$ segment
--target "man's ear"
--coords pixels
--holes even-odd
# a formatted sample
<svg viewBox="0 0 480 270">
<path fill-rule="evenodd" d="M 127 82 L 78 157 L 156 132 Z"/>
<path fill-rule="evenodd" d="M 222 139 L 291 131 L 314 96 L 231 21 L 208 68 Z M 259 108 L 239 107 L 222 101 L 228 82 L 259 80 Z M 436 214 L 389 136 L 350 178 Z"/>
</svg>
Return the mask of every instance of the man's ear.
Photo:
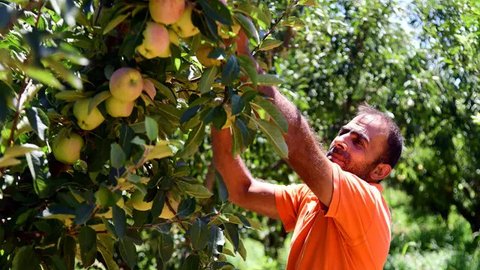
<svg viewBox="0 0 480 270">
<path fill-rule="evenodd" d="M 379 181 L 387 177 L 390 173 L 392 169 L 392 168 L 389 164 L 383 163 L 379 163 L 369 174 L 370 179 L 374 180 L 375 181 Z"/>
</svg>

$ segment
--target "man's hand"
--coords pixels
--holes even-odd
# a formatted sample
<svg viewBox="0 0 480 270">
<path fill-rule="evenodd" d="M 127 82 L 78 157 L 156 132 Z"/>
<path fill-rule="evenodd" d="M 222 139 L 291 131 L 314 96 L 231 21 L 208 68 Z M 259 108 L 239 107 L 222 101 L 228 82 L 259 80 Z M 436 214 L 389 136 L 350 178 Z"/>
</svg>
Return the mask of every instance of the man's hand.
<svg viewBox="0 0 480 270">
<path fill-rule="evenodd" d="M 279 218 L 275 203 L 275 198 L 274 193 L 275 185 L 259 181 L 254 179 L 238 154 L 235 158 L 232 153 L 232 136 L 229 129 L 218 130 L 212 127 L 212 143 L 214 163 L 217 170 L 221 175 L 227 188 L 229 196 L 229 200 L 239 206 L 258 213 L 274 218 Z"/>
<path fill-rule="evenodd" d="M 269 86 L 260 86 L 259 91 L 271 99 L 272 103 L 281 111 L 287 120 L 288 124 L 288 132 L 284 135 L 289 151 L 288 162 L 290 165 L 315 194 L 324 205 L 329 206 L 333 192 L 332 173 L 332 164 L 326 157 L 309 126 L 307 121 L 298 110 L 295 105 L 279 92 L 275 87 Z M 248 46 L 248 38 L 242 29 L 236 39 L 237 51 L 238 55 L 247 55 L 253 58 L 250 53 Z M 259 73 L 263 72 L 257 64 L 257 69 Z"/>
</svg>

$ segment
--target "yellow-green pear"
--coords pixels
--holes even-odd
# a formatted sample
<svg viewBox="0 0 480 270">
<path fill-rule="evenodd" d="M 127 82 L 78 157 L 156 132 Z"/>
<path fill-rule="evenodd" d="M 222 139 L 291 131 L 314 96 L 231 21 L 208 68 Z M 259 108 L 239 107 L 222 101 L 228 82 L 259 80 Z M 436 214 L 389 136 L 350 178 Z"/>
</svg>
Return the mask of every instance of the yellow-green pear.
<svg viewBox="0 0 480 270">
<path fill-rule="evenodd" d="M 153 20 L 159 23 L 166 24 L 170 24 L 174 23 L 179 20 L 184 11 L 185 7 L 185 0 L 149 0 L 149 9 L 151 16 Z"/>
<path fill-rule="evenodd" d="M 191 19 L 193 7 L 190 5 L 185 8 L 185 10 L 180 18 L 177 22 L 172 25 L 172 27 L 180 37 L 185 38 L 187 38 L 195 35 L 199 33 L 200 32 L 198 28 L 192 23 L 192 17 Z"/>
<path fill-rule="evenodd" d="M 127 67 L 123 67 L 116 70 L 112 75 L 110 79 L 109 84 L 110 91 L 113 96 L 119 100 L 124 101 L 133 101 L 139 97 L 143 89 L 143 79 L 141 74 L 137 69 Z"/>
<path fill-rule="evenodd" d="M 55 159 L 63 163 L 68 164 L 72 164 L 76 162 L 80 157 L 81 150 L 84 144 L 83 138 L 79 135 L 75 133 L 69 132 L 63 131 L 65 132 L 60 132 L 58 136 L 54 139 L 52 147 L 52 151 Z"/>
<path fill-rule="evenodd" d="M 170 47 L 169 34 L 167 29 L 163 25 L 153 22 L 148 22 L 145 29 L 143 33 L 144 38 L 142 44 L 135 49 L 143 56 L 148 59 L 159 57 L 165 58 L 171 55 Z"/>
<path fill-rule="evenodd" d="M 119 100 L 112 96 L 106 100 L 106 109 L 107 113 L 113 117 L 126 117 L 130 116 L 133 110 L 135 103 L 134 101 L 123 101 Z"/>
<path fill-rule="evenodd" d="M 73 113 L 77 120 L 77 125 L 84 130 L 92 130 L 99 126 L 104 120 L 103 116 L 99 109 L 95 106 L 89 113 L 89 105 L 91 100 L 90 98 L 87 98 L 76 101 L 73 107 Z"/>
</svg>

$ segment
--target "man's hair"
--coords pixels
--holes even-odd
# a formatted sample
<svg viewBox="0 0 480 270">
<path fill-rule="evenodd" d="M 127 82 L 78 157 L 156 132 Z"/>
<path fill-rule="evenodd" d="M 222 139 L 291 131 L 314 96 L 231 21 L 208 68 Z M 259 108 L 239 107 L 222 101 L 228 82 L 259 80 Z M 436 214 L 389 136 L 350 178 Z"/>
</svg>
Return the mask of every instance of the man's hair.
<svg viewBox="0 0 480 270">
<path fill-rule="evenodd" d="M 366 104 L 362 104 L 358 108 L 357 116 L 366 115 L 371 115 L 380 117 L 387 125 L 388 132 L 387 143 L 386 148 L 383 154 L 378 161 L 389 164 L 393 168 L 397 163 L 401 155 L 403 147 L 403 142 L 404 140 L 399 128 L 392 118 L 386 114 Z"/>
</svg>

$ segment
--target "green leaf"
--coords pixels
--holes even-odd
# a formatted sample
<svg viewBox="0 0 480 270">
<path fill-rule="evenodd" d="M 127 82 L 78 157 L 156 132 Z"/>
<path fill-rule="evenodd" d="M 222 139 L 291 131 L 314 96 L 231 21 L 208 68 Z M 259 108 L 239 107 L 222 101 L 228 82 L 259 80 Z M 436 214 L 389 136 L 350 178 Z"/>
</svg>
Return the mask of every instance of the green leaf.
<svg viewBox="0 0 480 270">
<path fill-rule="evenodd" d="M 155 108 L 157 109 L 159 113 L 163 114 L 165 117 L 174 122 L 178 122 L 180 121 L 181 113 L 177 108 L 172 105 L 168 104 L 156 104 Z"/>
<path fill-rule="evenodd" d="M 121 23 L 127 18 L 130 16 L 130 13 L 125 14 L 121 15 L 120 15 L 116 17 L 108 23 L 105 27 L 103 31 L 103 35 L 107 34 L 108 33 L 116 27 Z"/>
<path fill-rule="evenodd" d="M 80 249 L 80 250 L 81 259 L 83 267 L 87 267 L 93 264 L 94 263 L 97 251 L 97 248 L 96 233 L 93 229 L 88 226 L 83 226 L 80 230 L 78 238 Z"/>
<path fill-rule="evenodd" d="M 253 39 L 257 45 L 260 41 L 259 35 L 257 30 L 251 19 L 240 13 L 235 13 L 234 16 L 236 20 L 237 20 L 244 30 L 248 37 Z"/>
<path fill-rule="evenodd" d="M 161 159 L 173 155 L 173 153 L 170 147 L 169 146 L 167 141 L 160 141 L 162 142 L 158 142 L 155 146 L 147 146 L 149 151 L 145 158 L 146 161 L 154 159 Z"/>
<path fill-rule="evenodd" d="M 252 82 L 255 88 L 258 82 L 258 77 L 257 68 L 255 63 L 251 58 L 251 57 L 245 55 L 241 55 L 237 57 L 240 66 L 248 76 Z"/>
<path fill-rule="evenodd" d="M 226 63 L 223 67 L 222 74 L 222 83 L 226 85 L 231 85 L 239 76 L 240 71 L 240 67 L 236 57 L 232 54 L 228 59 Z"/>
<path fill-rule="evenodd" d="M 185 260 L 182 265 L 180 269 L 181 270 L 194 270 L 201 269 L 200 266 L 200 259 L 198 255 L 194 254 L 190 254 Z"/>
<path fill-rule="evenodd" d="M 202 107 L 203 106 L 197 105 L 193 106 L 192 106 L 186 110 L 185 111 L 182 115 L 180 119 L 180 123 L 182 124 L 188 121 L 194 117 L 197 113 L 198 112 L 199 112 Z"/>
<path fill-rule="evenodd" d="M 126 156 L 123 150 L 119 144 L 117 143 L 112 143 L 111 145 L 110 154 L 110 158 L 112 167 L 118 169 L 122 167 L 125 163 L 126 161 Z"/>
<path fill-rule="evenodd" d="M 245 104 L 243 99 L 240 98 L 242 97 L 236 94 L 233 94 L 231 97 L 232 110 L 232 114 L 235 115 L 236 115 L 243 111 Z"/>
<path fill-rule="evenodd" d="M 127 222 L 126 221 L 126 215 L 124 210 L 115 204 L 112 208 L 113 214 L 113 222 L 115 230 L 116 235 L 118 238 L 123 239 L 126 233 Z"/>
<path fill-rule="evenodd" d="M 243 149 L 245 148 L 244 146 L 243 137 L 240 130 L 236 125 L 232 125 L 232 135 L 233 139 L 232 146 L 232 151 L 233 155 L 237 155 L 242 153 Z"/>
<path fill-rule="evenodd" d="M 78 100 L 88 97 L 88 96 L 85 92 L 69 91 L 62 91 L 55 94 L 55 98 L 59 100 L 63 100 L 69 102 L 77 101 Z"/>
<path fill-rule="evenodd" d="M 189 216 L 193 213 L 195 212 L 196 204 L 195 200 L 194 198 L 190 198 L 188 199 L 182 200 L 179 205 L 177 213 L 177 216 L 181 218 L 185 218 Z"/>
<path fill-rule="evenodd" d="M 1 159 L 0 157 L 0 168 L 2 168 L 14 166 L 18 165 L 22 163 L 21 160 L 14 158 L 6 158 L 2 157 Z"/>
<path fill-rule="evenodd" d="M 215 66 L 212 67 L 207 69 L 206 69 L 201 78 L 199 84 L 199 90 L 202 94 L 206 93 L 210 91 L 214 81 L 216 77 L 218 72 L 218 68 Z"/>
<path fill-rule="evenodd" d="M 48 170 L 48 160 L 44 152 L 40 151 L 33 151 L 26 154 L 27 165 L 34 180 L 34 189 L 38 196 L 42 198 L 45 198 L 51 195 L 54 190 L 54 185 L 50 179 L 50 173 Z"/>
<path fill-rule="evenodd" d="M 92 215 L 95 208 L 93 204 L 89 204 L 85 202 L 81 204 L 80 205 L 80 206 L 75 209 L 75 216 L 74 223 L 78 225 L 83 224 L 84 224 L 89 220 Z"/>
<path fill-rule="evenodd" d="M 242 260 L 246 260 L 247 256 L 247 252 L 244 245 L 242 240 L 240 238 L 239 243 L 238 253 L 242 256 L 241 257 L 244 259 Z"/>
<path fill-rule="evenodd" d="M 286 133 L 288 130 L 288 123 L 285 117 L 281 111 L 277 108 L 277 106 L 263 98 L 259 96 L 255 98 L 255 103 L 253 104 L 256 104 L 265 110 L 271 117 L 274 122 L 279 126 L 282 131 L 282 132 Z"/>
<path fill-rule="evenodd" d="M 278 47 L 282 45 L 283 43 L 283 41 L 272 39 L 265 39 L 261 44 L 259 48 L 260 51 L 267 51 Z"/>
<path fill-rule="evenodd" d="M 114 257 L 115 253 L 114 246 L 115 241 L 114 240 L 109 234 L 99 234 L 97 237 L 99 241 L 97 243 L 98 250 L 101 254 L 104 260 L 108 270 L 117 270 L 120 268 L 119 267 L 115 261 Z"/>
<path fill-rule="evenodd" d="M 24 68 L 24 73 L 25 71 L 26 75 L 33 79 L 38 81 L 48 86 L 58 89 L 64 89 L 64 87 L 56 77 L 49 71 L 48 70 L 30 66 Z"/>
<path fill-rule="evenodd" d="M 179 188 L 189 195 L 200 199 L 210 198 L 213 194 L 204 186 L 202 184 L 198 184 L 188 183 L 184 181 L 178 181 L 177 184 Z"/>
<path fill-rule="evenodd" d="M 151 141 L 155 141 L 158 135 L 158 123 L 152 118 L 147 116 L 146 118 L 145 116 L 145 127 L 147 135 L 147 136 L 150 140 Z"/>
<path fill-rule="evenodd" d="M 67 267 L 65 263 L 59 255 L 55 254 L 52 256 L 50 256 L 49 260 L 49 264 L 51 264 L 53 269 L 58 270 L 67 270 Z"/>
<path fill-rule="evenodd" d="M 42 150 L 37 145 L 29 144 L 25 144 L 20 146 L 16 145 L 15 145 L 6 149 L 4 154 L 3 156 L 4 158 L 9 157 L 19 157 L 24 156 L 24 155 L 33 151 L 37 151 Z"/>
<path fill-rule="evenodd" d="M 209 229 L 206 223 L 201 220 L 200 218 L 196 218 L 189 230 L 190 238 L 192 245 L 193 249 L 197 250 L 201 250 L 206 246 L 209 236 Z"/>
<path fill-rule="evenodd" d="M 49 58 L 47 58 L 42 61 L 45 65 L 46 66 L 53 70 L 58 76 L 67 82 L 74 88 L 78 90 L 79 90 L 83 89 L 83 85 L 81 79 L 74 74 L 73 72 L 68 69 L 61 63 Z"/>
<path fill-rule="evenodd" d="M 13 14 L 14 10 L 11 6 L 6 4 L 7 3 L 0 2 L 0 29 L 2 30 L 7 26 L 11 19 L 11 15 Z"/>
<path fill-rule="evenodd" d="M 267 74 L 258 74 L 258 84 L 261 85 L 273 86 L 278 85 L 284 83 L 284 81 L 276 76 L 277 75 Z"/>
<path fill-rule="evenodd" d="M 182 150 L 177 153 L 177 156 L 181 158 L 185 158 L 190 156 L 197 152 L 198 148 L 203 141 L 205 136 L 205 126 L 202 122 L 200 125 L 195 128 L 191 131 L 190 130 L 189 136 Z"/>
<path fill-rule="evenodd" d="M 127 264 L 130 268 L 130 270 L 134 268 L 137 262 L 137 253 L 136 248 L 133 242 L 129 238 L 125 238 L 120 240 L 119 247 L 120 254 L 122 258 Z"/>
<path fill-rule="evenodd" d="M 201 6 L 203 11 L 208 17 L 220 22 L 225 25 L 231 26 L 233 24 L 230 12 L 228 8 L 222 3 L 218 0 L 208 0 L 210 1 L 203 0 L 199 0 L 198 2 Z"/>
<path fill-rule="evenodd" d="M 75 258 L 77 247 L 77 245 L 75 239 L 71 236 L 66 235 L 68 236 L 64 236 L 61 240 L 62 256 L 64 260 L 68 270 L 73 270 L 75 265 Z"/>
<path fill-rule="evenodd" d="M 121 147 L 124 151 L 127 156 L 130 156 L 132 145 L 132 141 L 135 136 L 135 134 L 133 130 L 126 124 L 122 124 L 121 128 L 120 129 L 119 143 Z"/>
<path fill-rule="evenodd" d="M 286 143 L 282 133 L 279 128 L 275 125 L 269 122 L 262 119 L 257 119 L 253 117 L 249 118 L 256 123 L 260 129 L 266 136 L 267 138 L 274 148 L 275 151 L 283 158 L 287 158 L 288 156 L 288 147 Z"/>
<path fill-rule="evenodd" d="M 235 252 L 237 252 L 239 248 L 239 242 L 240 240 L 238 230 L 238 226 L 231 223 L 224 223 L 226 234 L 227 239 L 229 240 L 233 247 Z"/>
<path fill-rule="evenodd" d="M 168 87 L 161 83 L 156 80 L 150 78 L 149 81 L 150 79 L 153 83 L 158 92 L 164 96 L 171 102 L 176 105 L 177 101 L 176 97 L 173 91 Z"/>
<path fill-rule="evenodd" d="M 227 202 L 228 198 L 228 189 L 227 189 L 222 177 L 221 176 L 218 172 L 219 171 L 215 171 L 215 175 L 216 185 L 218 193 L 219 198 L 221 202 Z"/>
<path fill-rule="evenodd" d="M 210 226 L 210 234 L 209 240 L 207 244 L 207 250 L 211 255 L 216 256 L 220 254 L 220 250 L 222 249 L 225 244 L 225 242 L 224 235 L 222 231 L 218 226 L 214 225 Z"/>
<path fill-rule="evenodd" d="M 26 114 L 30 124 L 33 130 L 43 142 L 45 140 L 50 122 L 49 124 L 49 121 L 48 116 L 40 109 L 36 107 L 31 107 L 33 108 L 27 108 L 26 110 Z"/>
<path fill-rule="evenodd" d="M 32 246 L 21 246 L 15 253 L 12 264 L 12 270 L 24 270 L 26 269 L 39 270 L 41 269 L 40 265 L 40 261 L 37 256 Z"/>
<path fill-rule="evenodd" d="M 174 243 L 173 239 L 171 235 L 166 233 L 161 233 L 159 234 L 158 243 L 158 254 L 162 259 L 166 263 L 171 257 L 173 253 L 174 247 Z"/>
<path fill-rule="evenodd" d="M 98 190 L 94 193 L 95 199 L 96 204 L 100 205 L 102 207 L 110 207 L 116 204 L 117 197 L 111 192 L 108 188 L 104 186 L 100 186 Z"/>
<path fill-rule="evenodd" d="M 103 91 L 97 94 L 90 100 L 88 110 L 89 113 L 96 107 L 101 103 L 110 97 L 111 97 L 111 92 L 107 90 L 105 91 Z"/>
<path fill-rule="evenodd" d="M 215 270 L 235 270 L 236 268 L 231 263 L 223 261 L 216 261 L 212 263 L 212 269 Z"/>
</svg>

